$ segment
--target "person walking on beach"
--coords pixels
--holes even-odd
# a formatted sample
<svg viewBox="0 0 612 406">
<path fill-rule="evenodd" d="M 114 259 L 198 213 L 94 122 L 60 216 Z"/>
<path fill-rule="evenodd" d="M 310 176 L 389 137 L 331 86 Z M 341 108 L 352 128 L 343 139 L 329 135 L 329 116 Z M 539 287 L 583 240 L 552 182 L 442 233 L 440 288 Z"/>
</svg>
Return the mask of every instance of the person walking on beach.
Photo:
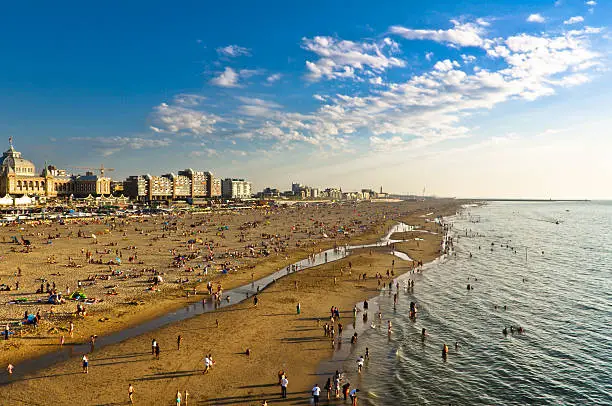
<svg viewBox="0 0 612 406">
<path fill-rule="evenodd" d="M 88 373 L 88 362 L 89 362 L 88 358 L 86 354 L 84 354 L 82 358 L 82 363 L 83 373 Z"/>
<path fill-rule="evenodd" d="M 7 367 L 7 371 L 10 377 L 12 375 L 14 370 L 14 367 L 10 362 Z"/>
<path fill-rule="evenodd" d="M 132 404 L 134 403 L 133 400 L 134 389 L 131 383 L 130 383 L 128 387 L 128 391 L 129 403 Z"/>
<path fill-rule="evenodd" d="M 157 343 L 156 339 L 153 339 L 152 341 L 151 354 L 154 355 L 155 355 L 155 349 L 157 345 Z"/>
<path fill-rule="evenodd" d="M 176 396 L 176 406 L 181 406 L 182 396 L 181 397 L 181 393 L 178 389 L 177 391 Z"/>
<path fill-rule="evenodd" d="M 317 406 L 319 405 L 319 399 L 321 390 L 318 384 L 315 384 L 315 385 L 312 390 L 313 399 L 314 401 L 314 405 Z"/>
<path fill-rule="evenodd" d="M 205 366 L 204 374 L 207 373 L 208 373 L 212 366 L 212 359 L 207 355 L 206 355 L 204 360 Z"/>
<path fill-rule="evenodd" d="M 73 338 L 74 332 L 74 325 L 72 321 L 71 321 L 69 325 L 69 333 L 71 338 Z"/>
<path fill-rule="evenodd" d="M 286 376 L 283 376 L 282 380 L 281 378 L 281 394 L 282 398 L 287 398 L 287 392 L 288 380 Z"/>
<path fill-rule="evenodd" d="M 180 335 L 178 335 L 177 340 L 177 351 L 180 351 L 180 347 L 182 339 L 182 336 Z"/>
<path fill-rule="evenodd" d="M 158 361 L 159 360 L 160 352 L 160 348 L 159 343 L 157 343 L 155 349 L 155 357 Z"/>
<path fill-rule="evenodd" d="M 365 361 L 363 356 L 360 356 L 358 360 L 357 361 L 358 369 L 358 373 L 361 373 L 363 368 L 364 364 Z"/>
</svg>

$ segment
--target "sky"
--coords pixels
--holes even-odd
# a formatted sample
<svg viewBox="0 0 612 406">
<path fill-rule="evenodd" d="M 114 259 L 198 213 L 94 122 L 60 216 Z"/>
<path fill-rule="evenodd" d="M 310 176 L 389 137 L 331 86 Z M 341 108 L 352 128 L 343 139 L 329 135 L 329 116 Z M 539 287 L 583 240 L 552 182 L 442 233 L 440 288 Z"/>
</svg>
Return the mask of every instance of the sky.
<svg viewBox="0 0 612 406">
<path fill-rule="evenodd" d="M 251 180 L 256 191 L 268 186 L 288 190 L 293 181 L 317 187 L 342 187 L 343 191 L 382 187 L 392 193 L 463 197 L 612 199 L 612 73 L 610 69 L 612 7 L 608 1 L 585 0 L 529 1 L 520 0 L 462 1 L 228 1 L 131 1 L 96 2 L 26 1 L 5 3 L 0 13 L 0 137 L 13 137 L 15 148 L 41 168 L 46 161 L 60 167 L 104 166 L 116 169 L 110 175 L 117 180 L 133 174 L 163 174 L 187 168 L 211 171 L 220 177 L 239 177 Z"/>
</svg>

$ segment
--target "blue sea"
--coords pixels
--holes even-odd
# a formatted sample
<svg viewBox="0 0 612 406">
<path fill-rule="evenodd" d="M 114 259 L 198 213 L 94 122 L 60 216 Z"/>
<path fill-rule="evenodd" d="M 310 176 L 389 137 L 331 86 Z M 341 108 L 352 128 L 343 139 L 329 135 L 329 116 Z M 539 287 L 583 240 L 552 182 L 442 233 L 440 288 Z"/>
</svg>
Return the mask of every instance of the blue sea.
<svg viewBox="0 0 612 406">
<path fill-rule="evenodd" d="M 612 206 L 611 202 L 539 203 L 511 203 L 493 202 L 479 207 L 467 207 L 452 219 L 455 253 L 427 266 L 422 274 L 406 276 L 416 281 L 413 292 L 400 288 L 399 303 L 394 311 L 392 297 L 384 292 L 369 308 L 376 311 L 379 305 L 384 318 L 379 329 L 369 329 L 363 334 L 351 355 L 355 359 L 369 348 L 370 358 L 362 374 L 356 374 L 356 363 L 349 359 L 344 367 L 352 386 L 361 389 L 359 403 L 373 405 L 405 405 L 420 404 L 443 405 L 612 405 Z M 418 315 L 415 321 L 408 317 L 410 301 L 417 302 Z M 441 350 L 446 343 L 450 350 L 446 360 L 442 359 Z M 385 327 L 388 319 L 394 324 L 390 339 Z M 511 333 L 511 327 L 525 329 L 523 334 Z M 421 329 L 426 328 L 429 335 L 422 340 Z M 505 326 L 509 330 L 506 337 L 502 332 Z"/>
</svg>

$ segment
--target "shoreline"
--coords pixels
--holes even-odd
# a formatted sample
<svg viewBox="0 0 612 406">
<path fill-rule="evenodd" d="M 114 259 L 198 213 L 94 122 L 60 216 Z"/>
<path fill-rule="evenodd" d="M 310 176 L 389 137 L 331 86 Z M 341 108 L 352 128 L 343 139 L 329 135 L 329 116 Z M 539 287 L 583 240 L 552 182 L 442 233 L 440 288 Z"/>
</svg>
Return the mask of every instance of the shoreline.
<svg viewBox="0 0 612 406">
<path fill-rule="evenodd" d="M 249 302 L 232 305 L 229 310 L 222 309 L 217 312 L 205 314 L 165 327 L 154 333 L 162 337 L 159 341 L 164 343 L 165 348 L 169 348 L 168 339 L 178 331 L 185 332 L 185 342 L 200 341 L 210 343 L 211 349 L 216 355 L 219 354 L 220 363 L 227 364 L 230 369 L 218 364 L 215 369 L 227 370 L 220 373 L 225 377 L 226 373 L 231 375 L 245 366 L 243 364 L 245 356 L 238 355 L 240 352 L 235 350 L 244 350 L 244 346 L 251 341 L 254 355 L 248 357 L 248 363 L 257 359 L 256 363 L 283 365 L 281 358 L 288 357 L 283 364 L 290 366 L 290 381 L 294 382 L 293 387 L 299 385 L 297 382 L 309 382 L 309 371 L 317 370 L 317 360 L 322 360 L 329 356 L 331 349 L 322 338 L 318 327 L 315 326 L 313 317 L 304 318 L 303 316 L 297 320 L 291 312 L 287 313 L 294 306 L 288 303 L 302 301 L 304 315 L 314 316 L 315 319 L 325 320 L 327 303 L 337 303 L 343 311 L 343 314 L 350 313 L 347 309 L 363 297 L 369 297 L 376 291 L 375 280 L 370 272 L 367 283 L 355 279 L 355 275 L 346 277 L 346 270 L 352 260 L 353 272 L 363 269 L 382 269 L 389 266 L 389 252 L 384 247 L 373 248 L 369 255 L 365 253 L 353 253 L 350 257 L 304 271 L 293 273 L 277 281 L 274 285 L 259 294 L 265 307 L 271 306 L 271 309 L 277 309 L 267 317 L 281 319 L 280 324 L 267 322 L 266 318 L 257 323 L 257 320 L 249 320 L 252 317 L 245 315 L 253 310 Z M 139 368 L 141 363 L 144 370 L 135 371 L 137 374 L 146 371 L 148 363 L 146 353 L 134 352 L 135 347 L 146 349 L 147 337 L 135 337 L 102 349 L 100 353 L 93 353 L 91 359 L 92 370 L 101 362 L 97 358 L 101 353 L 108 360 L 120 354 L 136 354 L 134 358 L 143 357 L 147 359 L 135 360 Z M 243 400 L 257 404 L 255 399 L 267 394 L 258 392 L 255 387 L 242 389 L 227 387 L 227 383 L 211 384 L 210 390 L 212 393 L 227 394 L 247 391 L 248 397 Z M 17 381 L 7 387 L 12 394 L 15 389 L 24 386 L 22 389 L 30 393 L 33 388 L 28 382 L 34 378 L 49 391 L 48 383 L 65 380 L 60 377 L 46 378 L 29 377 L 27 381 Z M 250 369 L 251 377 L 264 380 L 259 392 L 270 390 L 270 380 L 274 381 L 273 374 L 268 367 L 262 365 L 254 370 L 266 370 L 266 377 L 261 377 Z M 103 369 L 112 369 L 113 373 L 105 372 L 101 379 L 114 382 L 125 378 L 125 371 L 115 371 L 108 363 Z M 218 404 L 219 398 L 210 397 L 206 389 L 197 393 L 195 388 L 190 390 L 193 396 L 210 404 Z M 201 377 L 192 371 L 178 376 L 175 374 L 161 379 L 188 381 Z M 265 343 L 252 343 L 248 333 L 251 330 L 251 334 L 268 336 L 274 345 L 267 347 Z M 280 327 L 285 327 L 277 331 L 281 334 L 293 333 L 307 337 L 288 338 L 278 342 L 278 334 L 272 334 L 268 330 L 276 330 Z M 69 371 L 73 369 L 67 362 L 63 362 L 48 369 L 47 374 L 53 376 L 53 371 L 58 370 Z M 427 245 L 431 246 L 433 242 L 434 251 L 437 251 L 443 235 L 426 234 L 432 240 Z M 308 356 L 306 360 L 300 353 L 294 353 L 292 345 L 303 347 L 313 344 L 316 348 L 302 348 Z M 409 267 L 396 265 L 397 277 L 409 271 Z M 226 330 L 224 317 L 231 324 L 241 327 L 238 332 L 234 327 L 230 331 Z M 337 275 L 332 278 L 338 278 L 338 286 L 330 285 L 330 274 Z M 54 386 L 53 393 L 60 399 L 66 396 Z M 221 327 L 215 328 L 213 320 L 221 319 Z M 300 286 L 297 292 L 292 292 L 292 282 Z M 201 355 L 202 349 L 200 346 L 190 349 Z M 424 253 L 424 248 L 413 256 L 416 259 Z M 205 333 L 192 335 L 193 330 L 203 330 Z M 279 346 L 288 351 L 277 351 L 271 349 Z M 225 346 L 234 348 L 234 352 L 228 352 L 229 349 L 220 349 Z M 266 359 L 260 359 L 258 355 L 267 353 Z M 459 206 L 454 202 L 452 215 Z M 338 275 L 338 268 L 345 268 L 344 276 L 341 270 Z M 238 343 L 238 335 L 246 344 Z M 103 396 L 109 397 L 108 391 L 104 392 Z M 154 393 L 159 385 L 151 388 Z M 271 350 L 282 354 L 268 353 Z M 293 394 L 298 397 L 303 391 Z M 236 378 L 237 381 L 243 381 L 244 378 Z M 117 376 L 117 379 L 112 379 L 109 376 Z M 166 370 L 165 362 L 162 369 Z M 185 369 L 179 367 L 178 370 L 181 371 Z M 88 386 L 82 387 L 92 389 Z"/>
</svg>

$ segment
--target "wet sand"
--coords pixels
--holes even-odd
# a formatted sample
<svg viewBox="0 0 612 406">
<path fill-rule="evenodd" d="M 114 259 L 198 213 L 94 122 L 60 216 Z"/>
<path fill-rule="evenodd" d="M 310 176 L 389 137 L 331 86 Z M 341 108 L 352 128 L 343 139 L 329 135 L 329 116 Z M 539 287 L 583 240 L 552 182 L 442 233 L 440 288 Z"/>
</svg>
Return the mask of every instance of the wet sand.
<svg viewBox="0 0 612 406">
<path fill-rule="evenodd" d="M 192 404 L 260 404 L 265 397 L 271 403 L 280 401 L 276 375 L 279 369 L 284 369 L 289 378 L 289 403 L 303 404 L 308 401 L 308 390 L 317 378 L 313 373 L 320 361 L 331 356 L 331 340 L 323 335 L 323 324 L 328 319 L 330 306 L 339 306 L 346 321 L 343 345 L 349 345 L 353 304 L 375 294 L 379 285 L 373 277 L 377 271 L 385 275 L 394 257 L 389 255 L 389 247 L 364 250 L 340 261 L 292 274 L 278 281 L 259 295 L 260 301 L 256 309 L 250 301 L 165 327 L 151 334 L 147 334 L 95 351 L 90 355 L 90 374 L 80 373 L 80 353 L 72 359 L 26 377 L 15 377 L 16 382 L 2 388 L 13 404 L 42 404 L 47 400 L 66 401 L 78 398 L 80 404 L 125 404 L 127 400 L 127 386 L 131 382 L 135 387 L 137 404 L 171 404 L 177 389 L 189 391 Z M 397 244 L 395 248 L 406 251 L 412 258 L 426 262 L 437 257 L 442 236 L 438 226 L 420 215 L 433 211 L 429 201 L 427 210 L 420 209 L 403 220 L 409 224 L 422 226 L 439 234 L 418 233 L 418 248 L 414 240 Z M 372 206 L 363 209 L 394 212 L 398 215 L 417 209 L 417 203 L 383 208 Z M 455 214 L 456 202 L 437 202 L 438 208 L 434 214 Z M 209 374 L 204 375 L 202 359 L 206 353 L 212 353 L 216 364 Z M 160 360 L 154 360 L 150 351 L 152 338 L 159 340 L 161 351 Z M 411 270 L 412 263 L 396 259 L 395 275 Z M 249 283 L 250 273 L 244 272 L 232 281 L 234 285 Z M 378 224 L 378 236 L 383 234 L 389 220 L 382 215 Z M 181 350 L 177 351 L 176 340 L 179 333 L 183 338 Z M 369 274 L 366 282 L 357 279 L 360 272 Z M 296 305 L 300 301 L 302 308 L 301 315 L 296 315 Z M 253 353 L 249 356 L 243 354 L 248 347 Z"/>
</svg>

